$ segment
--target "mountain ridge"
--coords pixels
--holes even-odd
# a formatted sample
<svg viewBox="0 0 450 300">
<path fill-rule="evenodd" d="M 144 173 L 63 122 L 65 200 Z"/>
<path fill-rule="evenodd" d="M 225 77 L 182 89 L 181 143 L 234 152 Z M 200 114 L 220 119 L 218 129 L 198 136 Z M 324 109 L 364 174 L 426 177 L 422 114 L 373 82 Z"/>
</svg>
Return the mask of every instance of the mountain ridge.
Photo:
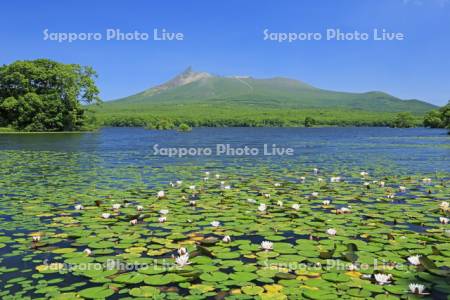
<svg viewBox="0 0 450 300">
<path fill-rule="evenodd" d="M 422 114 L 437 107 L 429 103 L 415 99 L 401 99 L 381 91 L 371 91 L 360 93 L 335 91 L 318 88 L 299 80 L 280 76 L 268 78 L 255 78 L 251 76 L 221 76 L 213 75 L 207 72 L 196 72 L 189 66 L 187 69 L 166 82 L 130 96 L 106 102 L 106 106 L 112 108 L 126 104 L 131 106 L 138 105 L 150 108 L 153 105 L 178 105 L 214 103 L 218 105 L 222 104 L 240 106 L 260 106 L 276 108 L 293 108 L 297 109 L 308 108 L 330 108 L 357 109 L 369 111 L 388 112 L 396 112 L 407 111 L 417 114 Z"/>
</svg>

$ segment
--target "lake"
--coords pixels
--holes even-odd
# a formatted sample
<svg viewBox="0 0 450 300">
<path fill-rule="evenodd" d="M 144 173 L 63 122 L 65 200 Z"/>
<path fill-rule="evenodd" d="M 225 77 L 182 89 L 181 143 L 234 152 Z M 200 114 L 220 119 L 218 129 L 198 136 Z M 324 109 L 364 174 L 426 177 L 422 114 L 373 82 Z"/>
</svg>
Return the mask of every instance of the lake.
<svg viewBox="0 0 450 300">
<path fill-rule="evenodd" d="M 156 131 L 139 128 L 104 128 L 95 133 L 51 134 L 0 134 L 0 298 L 113 299 L 132 297 L 163 299 L 211 299 L 215 297 L 251 299 L 256 295 L 264 299 L 332 299 L 338 295 L 383 299 L 385 292 L 393 297 L 406 296 L 411 282 L 424 284 L 431 299 L 444 299 L 449 293 L 447 280 L 450 258 L 447 224 L 441 223 L 450 214 L 442 203 L 449 200 L 450 137 L 445 130 L 374 128 L 195 128 L 192 132 Z M 110 260 L 131 265 L 130 269 L 104 267 Z M 189 252 L 189 264 L 178 260 L 180 246 Z M 358 264 L 358 270 L 337 269 L 335 263 Z M 381 285 L 376 273 L 389 273 L 393 279 Z M 415 254 L 424 257 L 416 266 L 408 262 Z M 386 262 L 382 270 L 374 268 L 374 260 Z M 136 268 L 140 264 L 150 264 L 152 268 Z M 100 269 L 89 269 L 100 264 Z M 221 240 L 230 235 L 230 241 Z"/>
</svg>

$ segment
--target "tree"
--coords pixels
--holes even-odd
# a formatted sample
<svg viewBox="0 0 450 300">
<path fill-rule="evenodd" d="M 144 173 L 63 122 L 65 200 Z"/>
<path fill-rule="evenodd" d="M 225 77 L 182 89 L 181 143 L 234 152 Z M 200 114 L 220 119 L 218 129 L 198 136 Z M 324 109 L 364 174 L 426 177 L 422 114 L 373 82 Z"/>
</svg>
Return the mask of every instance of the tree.
<svg viewBox="0 0 450 300">
<path fill-rule="evenodd" d="M 0 66 L 0 126 L 9 126 L 18 130 L 31 131 L 68 131 L 81 129 L 85 124 L 85 110 L 81 104 L 100 103 L 99 92 L 94 80 L 97 76 L 95 71 L 90 67 L 73 64 L 64 64 L 46 59 L 39 59 L 31 61 L 17 61 L 9 65 Z"/>
<path fill-rule="evenodd" d="M 425 115 L 423 123 L 425 127 L 438 128 L 446 128 L 450 129 L 450 100 L 447 105 L 444 106 L 437 110 L 431 111 Z"/>
<path fill-rule="evenodd" d="M 312 127 L 316 124 L 316 120 L 311 117 L 306 117 L 304 121 L 304 126 L 307 127 Z"/>
<path fill-rule="evenodd" d="M 403 113 L 398 113 L 392 123 L 392 127 L 401 128 L 407 128 L 414 127 L 415 125 L 415 121 L 413 116 L 408 112 L 401 112 Z"/>
</svg>

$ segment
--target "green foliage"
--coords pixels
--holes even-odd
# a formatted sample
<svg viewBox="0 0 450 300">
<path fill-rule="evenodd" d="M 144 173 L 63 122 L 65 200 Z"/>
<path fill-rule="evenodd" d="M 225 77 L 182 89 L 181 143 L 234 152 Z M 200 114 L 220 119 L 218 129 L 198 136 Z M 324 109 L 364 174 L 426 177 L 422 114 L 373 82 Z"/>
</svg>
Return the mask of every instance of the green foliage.
<svg viewBox="0 0 450 300">
<path fill-rule="evenodd" d="M 414 118 L 412 114 L 408 112 L 403 112 L 398 114 L 394 120 L 391 125 L 392 127 L 399 128 L 407 128 L 414 127 L 415 125 Z"/>
<path fill-rule="evenodd" d="M 178 128 L 178 131 L 184 132 L 188 132 L 192 130 L 192 128 L 188 125 L 186 123 L 182 123 Z"/>
<path fill-rule="evenodd" d="M 425 115 L 423 123 L 425 127 L 438 128 L 446 128 L 450 129 L 450 100 L 449 103 L 438 110 L 435 110 L 430 112 Z"/>
<path fill-rule="evenodd" d="M 90 67 L 84 67 L 74 64 L 64 64 L 45 59 L 39 59 L 31 61 L 17 61 L 9 65 L 0 66 L 0 126 L 11 126 L 17 130 L 30 131 L 65 131 L 80 130 L 87 124 L 85 116 L 85 109 L 81 104 L 99 103 L 98 90 L 94 81 L 97 73 Z"/>
<path fill-rule="evenodd" d="M 304 122 L 304 126 L 307 127 L 312 127 L 316 124 L 316 120 L 311 117 L 306 117 Z"/>
</svg>

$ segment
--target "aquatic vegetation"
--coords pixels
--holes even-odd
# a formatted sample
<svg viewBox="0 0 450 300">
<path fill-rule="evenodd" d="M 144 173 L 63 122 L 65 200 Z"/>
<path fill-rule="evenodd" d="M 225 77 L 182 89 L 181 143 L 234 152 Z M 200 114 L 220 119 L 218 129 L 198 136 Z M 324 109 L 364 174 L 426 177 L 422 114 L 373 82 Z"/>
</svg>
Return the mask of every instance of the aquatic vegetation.
<svg viewBox="0 0 450 300">
<path fill-rule="evenodd" d="M 450 192 L 448 174 L 401 174 L 377 167 L 334 165 L 330 169 L 320 166 L 320 175 L 324 178 L 341 177 L 339 181 L 319 180 L 311 166 L 257 165 L 233 164 L 229 166 L 201 165 L 131 167 L 128 163 L 108 168 L 84 169 L 84 162 L 99 158 L 85 154 L 71 157 L 57 152 L 10 152 L 1 153 L 6 159 L 0 174 L 0 298 L 5 299 L 133 299 L 209 299 L 220 296 L 226 299 L 326 299 L 347 298 L 373 299 L 444 298 L 449 294 L 450 236 L 448 202 Z M 361 167 L 371 174 L 361 177 Z M 163 197 L 158 197 L 158 191 L 164 191 Z M 433 181 L 422 182 L 425 176 Z M 363 183 L 369 181 L 369 190 Z"/>
</svg>

